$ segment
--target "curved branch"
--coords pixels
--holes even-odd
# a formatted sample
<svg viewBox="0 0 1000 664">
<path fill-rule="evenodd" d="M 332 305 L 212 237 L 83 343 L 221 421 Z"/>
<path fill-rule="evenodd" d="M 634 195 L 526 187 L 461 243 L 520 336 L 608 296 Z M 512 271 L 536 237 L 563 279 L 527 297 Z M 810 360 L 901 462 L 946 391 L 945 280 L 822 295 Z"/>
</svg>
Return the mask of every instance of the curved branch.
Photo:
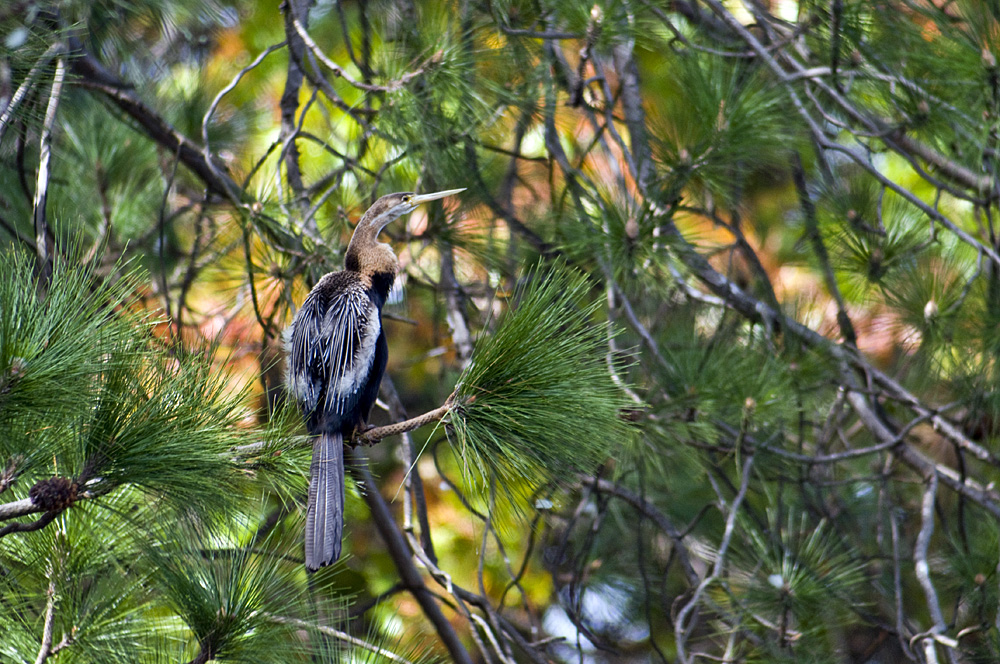
<svg viewBox="0 0 1000 664">
<path fill-rule="evenodd" d="M 350 443 L 355 446 L 360 444 L 371 445 L 376 443 L 385 438 L 414 430 L 423 426 L 443 419 L 452 409 L 454 405 L 453 401 L 454 393 L 447 399 L 445 404 L 431 411 L 398 423 L 372 428 L 366 431 L 358 433 Z"/>
<path fill-rule="evenodd" d="M 18 522 L 12 523 L 0 529 L 0 538 L 12 533 L 17 532 L 31 532 L 39 530 L 53 521 L 61 512 L 61 510 L 47 512 L 35 521 L 26 523 Z"/>
<path fill-rule="evenodd" d="M 414 71 L 406 73 L 399 79 L 384 85 L 369 84 L 356 80 L 348 74 L 338 65 L 327 57 L 311 37 L 297 18 L 291 18 L 296 32 L 317 59 L 325 66 L 330 69 L 334 76 L 342 79 L 355 88 L 368 92 L 392 92 L 398 90 L 411 80 L 424 73 L 426 64 L 419 67 Z"/>
</svg>

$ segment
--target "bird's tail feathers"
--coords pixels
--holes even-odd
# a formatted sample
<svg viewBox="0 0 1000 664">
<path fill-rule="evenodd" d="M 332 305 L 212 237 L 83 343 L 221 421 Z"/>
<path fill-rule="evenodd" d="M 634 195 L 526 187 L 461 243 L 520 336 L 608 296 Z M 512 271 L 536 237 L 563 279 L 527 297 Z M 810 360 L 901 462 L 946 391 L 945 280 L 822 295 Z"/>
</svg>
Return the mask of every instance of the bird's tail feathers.
<svg viewBox="0 0 1000 664">
<path fill-rule="evenodd" d="M 339 558 L 342 538 L 344 497 L 344 464 L 342 435 L 340 431 L 332 433 L 322 433 L 315 438 L 312 458 L 305 533 L 305 553 L 307 569 L 312 570 L 331 564 Z"/>
</svg>

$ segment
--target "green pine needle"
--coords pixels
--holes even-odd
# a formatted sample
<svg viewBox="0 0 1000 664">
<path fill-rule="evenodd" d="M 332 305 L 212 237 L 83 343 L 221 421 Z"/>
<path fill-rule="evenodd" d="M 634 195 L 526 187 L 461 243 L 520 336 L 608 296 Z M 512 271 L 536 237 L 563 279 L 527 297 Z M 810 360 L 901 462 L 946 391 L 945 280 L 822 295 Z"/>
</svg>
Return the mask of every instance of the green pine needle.
<svg viewBox="0 0 1000 664">
<path fill-rule="evenodd" d="M 151 582 L 162 594 L 167 604 L 190 631 L 189 656 L 208 650 L 214 659 L 232 662 L 275 662 L 300 661 L 305 644 L 293 637 L 296 627 L 279 619 L 308 617 L 308 605 L 302 580 L 304 570 L 294 556 L 294 546 L 275 532 L 257 547 L 241 546 L 240 523 L 213 529 L 193 520 L 172 524 L 171 529 L 152 536 L 159 541 L 145 552 L 155 564 Z"/>
<path fill-rule="evenodd" d="M 508 493 L 526 493 L 535 482 L 567 480 L 577 471 L 591 471 L 632 433 L 618 412 L 627 405 L 623 392 L 613 383 L 606 364 L 608 324 L 595 322 L 594 314 L 600 303 L 581 303 L 588 288 L 583 274 L 563 269 L 530 272 L 512 299 L 516 304 L 502 318 L 495 333 L 479 340 L 471 362 L 459 381 L 450 422 L 466 474 L 472 479 L 500 478 Z"/>
</svg>

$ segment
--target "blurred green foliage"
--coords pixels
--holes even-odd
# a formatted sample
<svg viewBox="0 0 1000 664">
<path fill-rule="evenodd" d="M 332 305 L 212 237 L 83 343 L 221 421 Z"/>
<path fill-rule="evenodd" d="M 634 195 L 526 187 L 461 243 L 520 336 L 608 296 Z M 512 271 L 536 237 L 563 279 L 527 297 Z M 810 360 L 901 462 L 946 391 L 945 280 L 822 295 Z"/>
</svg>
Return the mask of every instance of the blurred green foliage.
<svg viewBox="0 0 1000 664">
<path fill-rule="evenodd" d="M 992 1 L 633 2 L 629 0 L 441 2 L 15 0 L 0 8 L 0 587 L 0 659 L 13 662 L 420 661 L 472 653 L 476 661 L 996 661 L 1000 656 L 996 600 L 1000 409 L 1000 267 L 997 223 L 1000 140 L 1000 11 Z M 351 458 L 343 562 L 308 577 L 299 559 L 309 442 L 282 393 L 282 331 L 312 285 L 339 265 L 354 222 L 381 193 L 467 188 L 385 229 L 404 269 L 384 316 L 391 359 L 376 424 L 450 404 L 446 418 Z M 66 66 L 67 83 L 53 100 L 55 63 Z M 923 508 L 931 474 L 939 477 L 930 517 Z M 392 519 L 372 514 L 384 502 Z"/>
</svg>

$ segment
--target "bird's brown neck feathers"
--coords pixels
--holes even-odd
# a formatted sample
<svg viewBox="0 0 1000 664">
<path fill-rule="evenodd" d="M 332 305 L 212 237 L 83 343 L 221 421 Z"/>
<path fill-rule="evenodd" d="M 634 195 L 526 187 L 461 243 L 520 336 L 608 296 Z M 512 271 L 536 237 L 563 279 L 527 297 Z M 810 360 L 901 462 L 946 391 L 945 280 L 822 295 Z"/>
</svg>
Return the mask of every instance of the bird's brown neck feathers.
<svg viewBox="0 0 1000 664">
<path fill-rule="evenodd" d="M 378 242 L 377 235 L 380 230 L 363 218 L 359 223 L 352 237 L 345 256 L 345 269 L 360 273 L 363 278 L 369 279 L 376 274 L 395 276 L 398 270 L 398 261 L 391 247 L 387 244 Z"/>
</svg>

